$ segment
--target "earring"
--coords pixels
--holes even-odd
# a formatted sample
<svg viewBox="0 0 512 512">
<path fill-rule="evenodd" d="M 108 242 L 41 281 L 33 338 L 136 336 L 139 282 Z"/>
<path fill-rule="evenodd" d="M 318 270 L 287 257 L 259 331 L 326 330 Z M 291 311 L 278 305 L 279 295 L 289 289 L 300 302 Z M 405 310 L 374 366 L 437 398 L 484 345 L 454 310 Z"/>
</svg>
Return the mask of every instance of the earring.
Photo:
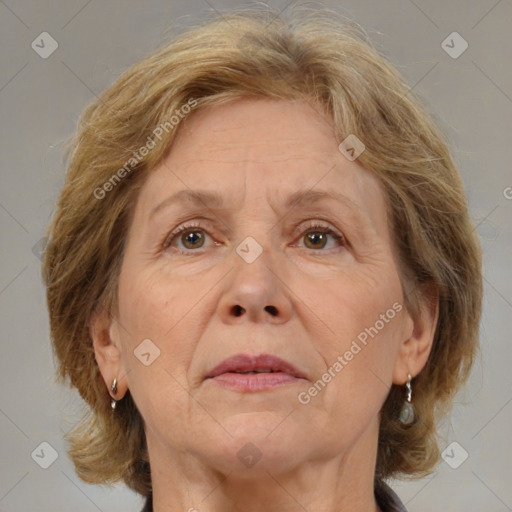
<svg viewBox="0 0 512 512">
<path fill-rule="evenodd" d="M 399 418 L 402 424 L 407 425 L 411 424 L 415 419 L 415 415 L 414 408 L 411 402 L 412 396 L 412 388 L 411 384 L 412 378 L 411 374 L 409 372 L 408 379 L 406 385 L 406 400 L 403 405 L 401 409 Z"/>
<path fill-rule="evenodd" d="M 115 377 L 111 386 L 111 392 L 114 396 L 117 392 L 117 380 Z M 115 410 L 117 402 L 113 397 L 111 400 L 111 406 L 112 410 Z"/>
</svg>

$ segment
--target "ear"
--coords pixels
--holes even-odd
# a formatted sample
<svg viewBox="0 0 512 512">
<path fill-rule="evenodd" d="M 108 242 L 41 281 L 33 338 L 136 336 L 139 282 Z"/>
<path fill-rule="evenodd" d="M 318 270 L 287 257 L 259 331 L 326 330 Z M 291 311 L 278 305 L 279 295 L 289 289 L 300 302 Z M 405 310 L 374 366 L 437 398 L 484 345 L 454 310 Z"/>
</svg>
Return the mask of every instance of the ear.
<svg viewBox="0 0 512 512">
<path fill-rule="evenodd" d="M 414 378 L 420 373 L 425 366 L 432 348 L 438 320 L 439 310 L 439 296 L 437 287 L 430 285 L 423 290 L 418 301 L 418 307 L 415 313 L 408 313 L 410 320 L 410 326 L 401 343 L 393 374 L 393 383 L 399 385 L 403 385 L 407 382 L 408 372 Z"/>
<path fill-rule="evenodd" d="M 89 325 L 90 335 L 92 339 L 96 360 L 108 391 L 112 397 L 117 400 L 123 398 L 128 389 L 126 374 L 122 361 L 119 331 L 119 324 L 104 309 L 93 313 Z M 117 391 L 114 393 L 111 389 L 114 379 L 116 379 L 116 383 Z"/>
</svg>

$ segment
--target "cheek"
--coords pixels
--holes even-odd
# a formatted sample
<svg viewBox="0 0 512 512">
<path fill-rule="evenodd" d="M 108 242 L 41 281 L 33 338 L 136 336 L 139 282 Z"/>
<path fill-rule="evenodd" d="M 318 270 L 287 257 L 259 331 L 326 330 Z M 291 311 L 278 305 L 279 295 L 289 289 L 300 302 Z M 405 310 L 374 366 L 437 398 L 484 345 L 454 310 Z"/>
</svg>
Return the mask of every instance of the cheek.
<svg viewBox="0 0 512 512">
<path fill-rule="evenodd" d="M 347 422 L 346 412 L 349 408 L 352 412 L 350 416 L 357 421 L 362 421 L 378 411 L 387 394 L 392 381 L 392 373 L 400 344 L 405 318 L 400 281 L 393 265 L 374 269 L 361 269 L 357 272 L 339 274 L 334 278 L 325 282 L 315 291 L 311 285 L 304 286 L 304 293 L 308 297 L 307 304 L 311 315 L 311 311 L 323 321 L 321 333 L 310 330 L 315 350 L 321 357 L 324 365 L 324 373 L 315 377 L 328 382 L 313 401 L 324 410 L 334 411 L 338 421 Z"/>
<path fill-rule="evenodd" d="M 358 338 L 364 343 L 366 338 L 373 339 L 372 335 L 387 338 L 392 337 L 398 332 L 402 318 L 397 310 L 403 309 L 401 283 L 393 265 L 389 265 L 370 268 L 365 268 L 354 266 L 351 270 L 332 274 L 330 279 L 315 283 L 308 279 L 297 285 L 296 292 L 306 298 L 305 303 L 310 311 L 309 316 L 315 316 L 322 320 L 325 339 L 329 347 L 337 352 L 346 350 L 352 341 Z"/>
<path fill-rule="evenodd" d="M 127 371 L 134 371 L 129 378 L 135 386 L 134 378 L 152 379 L 147 370 L 135 356 L 148 352 L 144 347 L 143 342 L 149 347 L 150 361 L 153 353 L 158 354 L 149 368 L 167 372 L 178 379 L 183 386 L 187 386 L 186 372 L 194 353 L 196 342 L 204 325 L 213 313 L 210 309 L 206 310 L 211 301 L 207 301 L 204 295 L 219 280 L 215 278 L 209 286 L 204 279 L 198 280 L 178 278 L 160 269 L 149 272 L 142 269 L 138 272 L 126 273 L 119 286 L 121 331 L 124 361 Z M 162 384 L 153 382 L 153 387 Z"/>
<path fill-rule="evenodd" d="M 190 423 L 193 411 L 194 402 L 190 403 L 187 391 L 186 369 L 190 363 L 194 346 L 190 341 L 195 335 L 189 330 L 194 316 L 193 306 L 198 299 L 183 280 L 167 280 L 158 275 L 141 272 L 125 275 L 119 286 L 122 351 L 123 363 L 132 397 L 149 427 L 164 424 L 169 427 L 169 432 L 180 433 L 184 422 Z"/>
<path fill-rule="evenodd" d="M 142 270 L 130 272 L 128 267 L 120 283 L 119 289 L 120 305 L 120 316 L 128 331 L 134 335 L 147 337 L 161 340 L 166 333 L 174 328 L 186 314 L 187 306 L 192 300 L 191 288 L 181 279 L 172 279 L 163 272 L 150 272 Z"/>
</svg>

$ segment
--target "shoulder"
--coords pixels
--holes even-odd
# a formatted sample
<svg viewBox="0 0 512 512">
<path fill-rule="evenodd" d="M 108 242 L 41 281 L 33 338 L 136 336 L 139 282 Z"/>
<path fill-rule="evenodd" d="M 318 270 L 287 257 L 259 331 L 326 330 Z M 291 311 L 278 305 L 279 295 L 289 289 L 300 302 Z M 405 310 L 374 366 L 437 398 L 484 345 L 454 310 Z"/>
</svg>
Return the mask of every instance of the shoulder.
<svg viewBox="0 0 512 512">
<path fill-rule="evenodd" d="M 140 511 L 143 512 L 153 512 L 152 501 L 152 495 L 150 494 L 147 498 L 146 496 L 146 501 L 142 510 Z"/>
<path fill-rule="evenodd" d="M 384 512 L 407 512 L 407 510 L 397 495 L 385 482 L 381 481 L 377 481 L 375 484 L 375 497 L 380 509 Z"/>
</svg>

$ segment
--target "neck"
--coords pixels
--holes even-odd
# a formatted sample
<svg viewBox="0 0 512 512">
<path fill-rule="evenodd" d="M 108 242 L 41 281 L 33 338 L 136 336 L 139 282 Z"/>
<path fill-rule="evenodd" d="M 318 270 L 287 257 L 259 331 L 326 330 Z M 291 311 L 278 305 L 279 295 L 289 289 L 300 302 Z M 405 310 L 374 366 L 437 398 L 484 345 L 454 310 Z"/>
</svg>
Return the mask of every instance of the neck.
<svg viewBox="0 0 512 512">
<path fill-rule="evenodd" d="M 306 510 L 325 512 L 380 512 L 374 497 L 374 478 L 377 444 L 378 426 L 377 422 L 369 428 L 352 448 L 344 453 L 332 457 L 332 447 L 324 453 L 318 453 L 305 460 L 294 460 L 294 454 L 278 454 L 273 458 L 268 450 L 258 463 L 249 468 L 243 465 L 235 458 L 225 454 L 217 454 L 209 459 L 202 454 L 194 453 L 193 448 L 182 450 L 170 449 L 159 444 L 155 438 L 147 436 L 153 487 L 153 512 L 262 512 L 296 512 Z"/>
</svg>

